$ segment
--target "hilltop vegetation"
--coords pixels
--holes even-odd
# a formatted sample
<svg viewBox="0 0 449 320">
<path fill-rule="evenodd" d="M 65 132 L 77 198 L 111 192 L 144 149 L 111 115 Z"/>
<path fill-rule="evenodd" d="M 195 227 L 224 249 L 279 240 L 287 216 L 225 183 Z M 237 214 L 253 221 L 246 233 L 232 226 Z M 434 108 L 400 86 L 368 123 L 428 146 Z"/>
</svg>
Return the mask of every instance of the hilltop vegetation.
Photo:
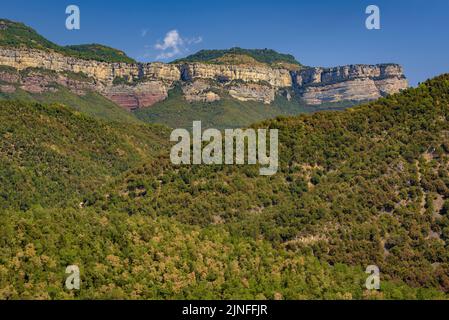
<svg viewBox="0 0 449 320">
<path fill-rule="evenodd" d="M 51 50 L 66 55 L 82 59 L 106 62 L 137 63 L 135 60 L 127 56 L 123 51 L 100 44 L 88 44 L 61 46 L 50 41 L 36 32 L 35 30 L 22 23 L 12 21 L 5 19 L 0 19 L 0 46 L 18 48 L 22 47 L 26 48 L 42 50 Z M 202 50 L 185 58 L 179 59 L 172 63 L 194 62 L 226 63 L 240 64 L 248 62 L 244 57 L 249 57 L 254 61 L 276 67 L 284 67 L 290 69 L 298 69 L 301 65 L 292 55 L 279 53 L 271 49 L 244 49 L 237 47 L 224 50 Z"/>
<path fill-rule="evenodd" d="M 42 50 L 51 50 L 66 55 L 82 59 L 102 61 L 105 62 L 114 62 L 135 63 L 135 61 L 129 57 L 122 51 L 102 45 L 94 44 L 67 46 L 60 46 L 48 40 L 39 34 L 33 29 L 24 24 L 4 19 L 0 19 L 0 46 L 18 48 L 22 47 L 26 48 Z"/>
<path fill-rule="evenodd" d="M 274 66 L 282 64 L 282 63 L 299 67 L 302 65 L 292 55 L 279 53 L 271 49 L 243 49 L 238 47 L 234 47 L 234 48 L 222 50 L 202 50 L 194 54 L 181 59 L 176 60 L 172 63 L 195 62 L 201 62 L 220 63 L 220 58 L 227 56 L 233 55 L 242 56 L 246 56 L 250 57 L 256 61 L 269 65 Z"/>
<path fill-rule="evenodd" d="M 83 59 L 88 59 L 109 62 L 137 63 L 136 61 L 126 55 L 123 51 L 113 48 L 99 44 L 85 44 L 81 45 L 72 45 L 64 47 L 65 49 L 69 51 L 71 55 L 74 54 Z"/>
</svg>

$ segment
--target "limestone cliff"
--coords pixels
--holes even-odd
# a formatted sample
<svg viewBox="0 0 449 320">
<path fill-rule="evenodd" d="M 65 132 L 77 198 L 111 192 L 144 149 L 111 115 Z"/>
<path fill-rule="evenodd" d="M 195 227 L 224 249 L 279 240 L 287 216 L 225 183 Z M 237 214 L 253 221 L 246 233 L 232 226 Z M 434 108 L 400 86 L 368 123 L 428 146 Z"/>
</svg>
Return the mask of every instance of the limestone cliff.
<svg viewBox="0 0 449 320">
<path fill-rule="evenodd" d="M 0 66 L 12 67 L 17 71 L 3 70 L 0 74 L 0 92 L 13 92 L 17 86 L 24 90 L 36 93 L 55 90 L 53 83 L 65 86 L 77 94 L 84 94 L 87 90 L 97 91 L 128 110 L 147 107 L 165 99 L 176 83 L 181 86 L 186 101 L 194 101 L 213 102 L 227 96 L 243 101 L 258 101 L 269 105 L 275 98 L 276 94 L 285 94 L 285 88 L 293 89 L 306 104 L 315 105 L 325 102 L 337 102 L 347 100 L 359 101 L 375 99 L 384 95 L 397 92 L 408 86 L 401 66 L 393 64 L 369 65 L 354 65 L 332 68 L 322 68 L 302 67 L 297 71 L 260 64 L 244 64 L 234 65 L 223 63 L 182 62 L 177 64 L 105 62 L 81 59 L 55 52 L 30 49 L 0 48 Z M 49 73 L 41 70 L 54 72 Z"/>
<path fill-rule="evenodd" d="M 82 75 L 91 79 L 89 89 L 99 92 L 125 108 L 130 109 L 149 106 L 166 98 L 167 93 L 173 82 L 179 80 L 181 76 L 179 68 L 173 65 L 160 63 L 139 64 L 111 63 L 79 59 L 58 53 L 29 49 L 20 49 L 0 48 L 0 65 L 11 67 L 19 71 L 38 68 L 59 73 L 69 72 Z M 47 82 L 53 81 L 63 85 L 61 78 L 59 81 L 45 74 L 41 76 L 41 88 L 46 87 Z M 67 83 L 68 89 L 73 89 L 73 84 Z M 39 70 L 34 70 L 35 78 Z M 34 88 L 29 92 L 35 92 Z M 24 86 L 25 90 L 30 87 Z M 22 78 L 22 82 L 27 80 Z M 38 86 L 37 82 L 34 87 Z"/>
<path fill-rule="evenodd" d="M 174 65 L 159 63 L 138 64 L 116 63 L 110 63 L 91 60 L 85 60 L 72 57 L 55 52 L 51 52 L 29 49 L 22 49 L 0 48 L 0 65 L 10 66 L 18 70 L 30 68 L 40 68 L 59 72 L 66 71 L 85 74 L 104 84 L 111 84 L 116 78 L 125 78 L 128 82 L 147 77 L 152 80 L 156 80 L 175 81 L 180 79 L 180 71 L 178 67 Z"/>
<path fill-rule="evenodd" d="M 275 88 L 288 87 L 292 86 L 292 78 L 289 71 L 285 69 L 275 69 L 268 66 L 233 65 L 201 63 L 188 63 L 180 66 L 182 71 L 183 80 L 206 79 L 214 79 L 218 81 L 225 82 L 236 80 L 240 80 L 244 82 L 264 82 Z"/>
<path fill-rule="evenodd" d="M 204 80 L 200 80 L 192 81 L 182 86 L 182 89 L 185 99 L 190 102 L 212 102 L 220 100 L 220 96 L 214 92 L 211 84 Z"/>
<path fill-rule="evenodd" d="M 389 94 L 396 93 L 403 89 L 407 88 L 408 84 L 403 72 L 402 67 L 396 64 L 381 64 L 379 65 L 353 65 L 330 68 L 306 68 L 299 71 L 292 73 L 294 86 L 300 93 L 303 99 L 307 104 L 316 105 L 326 102 L 337 102 L 347 100 L 361 101 L 364 100 L 372 100 Z"/>
</svg>

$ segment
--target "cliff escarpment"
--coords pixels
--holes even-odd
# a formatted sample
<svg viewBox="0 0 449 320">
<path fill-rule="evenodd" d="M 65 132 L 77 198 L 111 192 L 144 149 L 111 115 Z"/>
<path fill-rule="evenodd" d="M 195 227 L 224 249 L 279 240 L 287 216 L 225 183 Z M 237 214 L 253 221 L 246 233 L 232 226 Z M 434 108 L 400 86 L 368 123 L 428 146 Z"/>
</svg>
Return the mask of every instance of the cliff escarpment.
<svg viewBox="0 0 449 320">
<path fill-rule="evenodd" d="M 3 70 L 1 90 L 14 90 L 11 84 L 20 83 L 21 88 L 32 92 L 46 90 L 49 83 L 55 82 L 64 85 L 74 92 L 81 94 L 86 90 L 96 91 L 128 110 L 148 107 L 167 98 L 169 90 L 177 83 L 181 85 L 187 101 L 216 101 L 225 95 L 243 101 L 258 101 L 269 105 L 281 90 L 286 88 L 294 90 L 306 104 L 313 105 L 329 102 L 372 100 L 388 94 L 396 93 L 408 86 L 401 67 L 395 64 L 369 65 L 354 65 L 332 68 L 323 68 L 303 67 L 296 71 L 264 65 L 237 65 L 204 63 L 198 62 L 174 64 L 154 63 L 137 63 L 105 62 L 81 59 L 54 52 L 31 49 L 0 48 L 0 65 L 13 68 L 18 71 L 35 69 L 31 76 L 18 78 L 13 73 Z M 66 72 L 83 76 L 83 81 L 74 81 L 64 75 Z M 56 71 L 59 75 L 40 74 L 38 70 Z"/>
<path fill-rule="evenodd" d="M 372 100 L 389 94 L 396 93 L 403 89 L 407 88 L 408 83 L 404 75 L 402 67 L 396 64 L 381 64 L 377 65 L 353 65 L 330 68 L 306 68 L 297 72 L 293 73 L 293 81 L 302 98 L 307 104 L 316 105 L 327 102 L 336 102 L 348 100 L 360 101 L 365 100 Z"/>
<path fill-rule="evenodd" d="M 49 41 L 30 28 L 23 24 L 0 19 L 0 93 L 10 93 L 20 89 L 33 93 L 49 92 L 59 89 L 54 84 L 62 85 L 80 96 L 92 90 L 111 100 L 127 110 L 132 110 L 149 107 L 167 98 L 170 91 L 176 86 L 181 86 L 185 102 L 212 102 L 227 98 L 243 101 L 254 101 L 269 105 L 280 95 L 290 98 L 294 95 L 306 105 L 319 105 L 325 103 L 372 100 L 405 89 L 408 85 L 401 67 L 395 64 L 367 65 L 352 65 L 332 68 L 306 67 L 300 64 L 293 56 L 268 49 L 249 49 L 233 48 L 226 50 L 203 50 L 195 54 L 170 64 L 156 62 L 152 63 L 140 63 L 130 58 L 122 51 L 96 44 L 62 47 Z"/>
</svg>

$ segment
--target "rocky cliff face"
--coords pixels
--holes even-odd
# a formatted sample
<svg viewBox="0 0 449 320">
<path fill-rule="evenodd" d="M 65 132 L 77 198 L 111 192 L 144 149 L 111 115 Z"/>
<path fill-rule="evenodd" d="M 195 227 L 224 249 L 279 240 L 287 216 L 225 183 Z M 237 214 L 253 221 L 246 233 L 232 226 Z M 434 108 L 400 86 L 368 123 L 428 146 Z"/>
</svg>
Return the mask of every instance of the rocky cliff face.
<svg viewBox="0 0 449 320">
<path fill-rule="evenodd" d="M 83 95 L 90 91 L 95 91 L 97 88 L 94 80 L 87 77 L 80 77 L 79 75 L 66 72 L 59 73 L 36 68 L 28 68 L 21 71 L 13 68 L 2 69 L 0 65 L 0 92 L 12 93 L 19 89 L 32 93 L 36 93 L 53 92 L 57 90 L 56 84 L 66 87 L 72 92 L 78 95 Z"/>
<path fill-rule="evenodd" d="M 227 82 L 237 80 L 245 82 L 264 82 L 275 88 L 288 87 L 292 86 L 292 78 L 289 71 L 285 69 L 274 69 L 269 67 L 259 66 L 235 65 L 223 65 L 200 63 L 188 63 L 180 66 L 184 80 L 207 79 L 213 79 L 222 82 Z"/>
<path fill-rule="evenodd" d="M 366 100 L 372 100 L 389 94 L 396 93 L 403 89 L 407 88 L 408 84 L 406 80 L 401 66 L 394 64 L 382 64 L 378 65 L 353 65 L 330 68 L 306 68 L 292 74 L 295 88 L 299 91 L 303 99 L 307 104 L 316 105 L 327 102 L 337 102 L 347 100 L 359 101 Z"/>
<path fill-rule="evenodd" d="M 185 99 L 190 102 L 212 102 L 217 101 L 221 99 L 219 95 L 213 91 L 213 86 L 207 81 L 201 79 L 194 81 L 190 82 L 182 86 L 182 89 Z"/>
<path fill-rule="evenodd" d="M 286 88 L 294 89 L 307 104 L 314 105 L 326 102 L 337 102 L 347 100 L 361 101 L 375 99 L 384 95 L 397 92 L 408 86 L 401 67 L 393 64 L 371 65 L 355 65 L 332 68 L 303 68 L 298 71 L 293 71 L 261 65 L 240 65 L 197 63 L 167 64 L 161 63 L 110 63 L 79 59 L 58 53 L 28 49 L 20 49 L 0 48 L 0 66 L 14 67 L 0 72 L 0 92 L 13 92 L 18 86 L 24 90 L 35 93 L 56 90 L 52 84 L 56 83 L 64 86 L 76 94 L 85 94 L 88 90 L 97 91 L 128 110 L 147 107 L 165 99 L 172 88 L 177 83 L 181 85 L 184 96 L 187 101 L 196 101 L 213 102 L 227 96 L 243 101 L 257 101 L 267 104 L 271 103 L 277 94 L 284 94 Z"/>
<path fill-rule="evenodd" d="M 97 91 L 128 110 L 150 106 L 166 98 L 173 83 L 182 77 L 178 66 L 160 63 L 140 64 L 112 63 L 100 62 L 92 60 L 84 60 L 71 57 L 59 53 L 25 49 L 0 49 L 0 65 L 12 67 L 19 71 L 26 70 L 34 70 L 35 84 L 30 86 L 26 78 L 19 79 L 22 88 L 30 92 L 37 93 L 49 88 L 48 84 L 52 82 L 67 86 L 71 90 L 75 92 L 81 84 L 71 82 L 63 73 L 68 72 L 85 76 L 89 81 L 82 82 L 82 88 Z M 39 69 L 50 70 L 61 74 L 58 79 L 45 73 L 41 73 L 38 80 Z"/>
<path fill-rule="evenodd" d="M 131 83 L 138 79 L 147 78 L 153 80 L 162 80 L 172 82 L 180 79 L 180 71 L 178 67 L 174 65 L 159 63 L 137 64 L 115 63 L 109 63 L 92 60 L 84 60 L 64 55 L 59 53 L 28 49 L 10 49 L 0 48 L 0 65 L 10 66 L 18 70 L 30 68 L 40 68 L 58 72 L 67 71 L 75 73 L 82 73 L 96 80 L 105 84 L 111 84 L 115 79 L 122 78 Z"/>
<path fill-rule="evenodd" d="M 133 110 L 150 106 L 167 98 L 169 87 L 166 82 L 155 80 L 153 81 L 146 81 L 131 85 L 126 84 L 107 86 L 102 89 L 101 93 L 105 96 L 119 105 L 129 110 Z"/>
</svg>

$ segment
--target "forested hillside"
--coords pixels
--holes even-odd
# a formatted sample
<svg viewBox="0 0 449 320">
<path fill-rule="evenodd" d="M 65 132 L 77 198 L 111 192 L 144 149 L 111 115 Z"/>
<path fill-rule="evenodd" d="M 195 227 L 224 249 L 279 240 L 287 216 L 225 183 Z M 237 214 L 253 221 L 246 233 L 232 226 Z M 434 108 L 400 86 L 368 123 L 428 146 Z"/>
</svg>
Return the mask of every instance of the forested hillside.
<svg viewBox="0 0 449 320">
<path fill-rule="evenodd" d="M 448 208 L 449 186 L 448 165 L 449 143 L 449 75 L 444 75 L 402 93 L 342 112 L 326 112 L 268 121 L 258 126 L 280 129 L 280 172 L 270 178 L 259 176 L 255 166 L 171 166 L 168 160 L 157 165 L 148 165 L 131 171 L 123 181 L 119 181 L 88 199 L 90 204 L 99 208 L 137 214 L 174 217 L 184 223 L 202 226 L 218 224 L 234 234 L 267 240 L 275 245 L 302 254 L 311 254 L 332 264 L 341 263 L 363 266 L 374 264 L 379 266 L 387 279 L 401 279 L 416 287 L 433 287 L 449 291 L 449 223 Z"/>
<path fill-rule="evenodd" d="M 253 126 L 280 129 L 280 167 L 277 174 L 271 177 L 259 176 L 256 166 L 174 166 L 169 162 L 168 131 L 161 126 L 107 124 L 58 105 L 46 106 L 16 102 L 0 102 L 1 169 L 0 220 L 0 298 L 249 298 L 274 299 L 445 298 L 449 288 L 449 120 L 449 75 L 444 75 L 398 94 L 340 112 L 327 112 L 268 120 Z M 65 266 L 76 263 L 81 268 L 82 290 L 71 292 L 64 289 Z M 381 292 L 365 290 L 365 268 L 373 263 L 381 269 Z"/>
<path fill-rule="evenodd" d="M 14 101 L 0 102 L 0 185 L 0 209 L 13 208 L 27 209 L 34 205 L 53 206 L 59 203 L 66 205 L 74 201 L 78 204 L 79 197 L 93 191 L 111 179 L 140 163 L 151 160 L 161 151 L 161 147 L 167 144 L 168 130 L 160 126 L 152 126 L 128 123 L 105 122 L 97 120 L 58 104 L 48 106 L 32 103 Z"/>
<path fill-rule="evenodd" d="M 401 282 L 382 282 L 382 292 L 364 290 L 366 275 L 361 268 L 354 268 L 339 264 L 332 266 L 309 255 L 300 255 L 292 251 L 273 247 L 269 242 L 234 236 L 220 227 L 199 228 L 185 225 L 166 217 L 153 218 L 147 215 L 135 215 L 106 211 L 63 209 L 43 209 L 35 208 L 26 212 L 0 211 L 1 226 L 0 231 L 0 299 L 218 299 L 417 299 L 444 298 L 443 294 L 434 289 L 413 289 Z M 65 268 L 74 264 L 79 266 L 81 277 L 81 291 L 69 291 L 64 288 Z"/>
</svg>

